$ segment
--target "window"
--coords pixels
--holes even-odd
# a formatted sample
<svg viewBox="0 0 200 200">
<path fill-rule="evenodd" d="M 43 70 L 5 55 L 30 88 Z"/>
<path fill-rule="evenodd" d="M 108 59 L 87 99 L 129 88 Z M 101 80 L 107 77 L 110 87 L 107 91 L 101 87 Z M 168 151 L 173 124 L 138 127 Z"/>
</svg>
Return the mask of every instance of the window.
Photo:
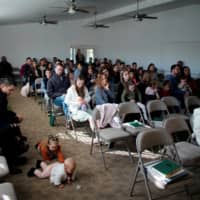
<svg viewBox="0 0 200 200">
<path fill-rule="evenodd" d="M 85 60 L 87 63 L 92 62 L 94 61 L 95 55 L 95 49 L 90 47 L 78 46 L 74 47 L 70 47 L 70 59 L 76 61 L 76 55 L 77 49 L 80 49 L 82 54 L 85 56 Z"/>
</svg>

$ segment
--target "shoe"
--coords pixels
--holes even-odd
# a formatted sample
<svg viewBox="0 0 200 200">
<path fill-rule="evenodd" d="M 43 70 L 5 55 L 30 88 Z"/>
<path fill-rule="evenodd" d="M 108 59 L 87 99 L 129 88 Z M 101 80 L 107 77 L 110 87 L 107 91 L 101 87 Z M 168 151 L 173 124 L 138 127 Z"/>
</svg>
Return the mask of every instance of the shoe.
<svg viewBox="0 0 200 200">
<path fill-rule="evenodd" d="M 21 174 L 22 172 L 22 170 L 17 168 L 11 168 L 10 170 L 10 174 Z"/>
<path fill-rule="evenodd" d="M 41 168 L 40 163 L 41 165 L 42 160 L 37 160 L 36 163 L 36 169 L 40 169 Z"/>
<path fill-rule="evenodd" d="M 34 175 L 35 177 L 34 172 L 36 168 L 32 168 L 28 171 L 27 176 L 29 177 L 33 177 Z"/>
</svg>

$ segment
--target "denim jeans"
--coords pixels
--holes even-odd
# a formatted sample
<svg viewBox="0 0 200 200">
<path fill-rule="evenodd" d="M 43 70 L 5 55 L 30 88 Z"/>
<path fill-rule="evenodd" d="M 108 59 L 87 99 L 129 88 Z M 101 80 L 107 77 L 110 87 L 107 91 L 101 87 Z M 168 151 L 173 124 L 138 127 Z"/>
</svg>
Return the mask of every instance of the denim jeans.
<svg viewBox="0 0 200 200">
<path fill-rule="evenodd" d="M 68 106 L 64 103 L 65 95 L 61 95 L 63 96 L 59 96 L 54 99 L 53 102 L 56 106 L 58 106 L 62 107 L 64 113 L 67 119 L 68 119 Z"/>
</svg>

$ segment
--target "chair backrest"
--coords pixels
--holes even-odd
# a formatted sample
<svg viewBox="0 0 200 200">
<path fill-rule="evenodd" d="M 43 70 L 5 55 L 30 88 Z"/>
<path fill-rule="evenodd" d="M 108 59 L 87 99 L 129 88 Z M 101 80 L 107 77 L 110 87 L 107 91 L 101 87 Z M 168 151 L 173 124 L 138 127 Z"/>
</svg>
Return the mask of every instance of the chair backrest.
<svg viewBox="0 0 200 200">
<path fill-rule="evenodd" d="M 125 120 L 126 116 L 128 116 L 129 114 L 130 118 L 131 118 L 131 114 L 139 115 L 137 116 L 137 118 L 138 116 L 143 123 L 144 121 L 142 114 L 138 105 L 134 102 L 123 102 L 125 103 L 120 103 L 119 106 L 119 115 L 121 119 L 122 122 L 126 122 Z M 130 119 L 130 121 L 133 121 L 134 119 Z"/>
<path fill-rule="evenodd" d="M 180 104 L 179 102 L 175 97 L 171 96 L 165 96 L 167 97 L 162 97 L 161 100 L 162 101 L 165 103 L 168 109 L 169 113 L 180 113 L 181 111 Z"/>
<path fill-rule="evenodd" d="M 99 110 L 96 108 L 95 107 L 92 113 L 92 117 L 95 122 L 98 120 L 100 120 L 100 116 L 101 118 Z"/>
<path fill-rule="evenodd" d="M 152 120 L 152 115 L 153 111 L 154 113 L 156 112 L 160 112 L 165 115 L 166 118 L 169 114 L 166 104 L 162 101 L 160 100 L 150 100 L 152 101 L 148 101 L 147 104 L 147 112 L 150 120 Z"/>
<path fill-rule="evenodd" d="M 194 109 L 200 107 L 200 99 L 196 96 L 187 96 L 189 97 L 185 97 L 185 104 L 186 110 L 188 114 L 192 114 Z"/>
<path fill-rule="evenodd" d="M 137 136 L 136 141 L 136 145 L 137 151 L 138 153 L 142 153 L 144 150 L 155 146 L 162 145 L 169 145 L 173 144 L 173 140 L 164 128 L 161 128 L 157 129 L 148 129 L 143 131 Z"/>
<path fill-rule="evenodd" d="M 40 89 L 41 87 L 41 83 L 42 85 L 43 78 L 36 78 L 34 82 L 35 83 L 35 87 L 36 89 Z"/>
<path fill-rule="evenodd" d="M 41 84 L 43 80 L 43 78 L 36 78 L 35 80 L 35 84 Z"/>
<path fill-rule="evenodd" d="M 169 117 L 171 118 L 167 118 L 163 123 L 163 126 L 167 131 L 170 135 L 176 138 L 176 135 L 178 138 L 178 134 L 182 134 L 180 135 L 179 136 L 179 140 L 187 140 L 188 137 L 191 133 L 189 127 L 184 118 L 180 117 Z M 186 136 L 185 134 L 186 132 Z"/>
</svg>

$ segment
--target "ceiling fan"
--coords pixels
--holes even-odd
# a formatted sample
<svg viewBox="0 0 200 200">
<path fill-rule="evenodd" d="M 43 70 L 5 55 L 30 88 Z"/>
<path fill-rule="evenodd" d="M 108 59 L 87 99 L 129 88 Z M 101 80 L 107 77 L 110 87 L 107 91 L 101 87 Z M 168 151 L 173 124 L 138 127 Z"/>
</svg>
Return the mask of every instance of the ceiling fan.
<svg viewBox="0 0 200 200">
<path fill-rule="evenodd" d="M 77 12 L 86 13 L 86 14 L 90 12 L 83 7 L 78 7 L 76 2 L 75 0 L 71 0 L 69 1 L 65 1 L 65 2 L 67 6 L 65 7 L 52 7 L 55 8 L 62 8 L 64 9 L 63 12 L 66 12 L 70 14 L 75 14 Z"/>
<path fill-rule="evenodd" d="M 43 25 L 51 24 L 54 25 L 58 24 L 58 21 L 54 20 L 47 20 L 47 17 L 44 15 L 39 23 Z"/>
<path fill-rule="evenodd" d="M 48 20 L 46 16 L 47 15 L 42 16 L 40 19 L 36 20 L 33 20 L 27 21 L 33 23 L 38 23 L 42 25 L 45 25 L 50 24 L 54 25 L 58 24 L 58 21 L 54 20 Z"/>
<path fill-rule="evenodd" d="M 137 0 L 137 7 L 136 14 L 133 16 L 132 16 L 135 21 L 143 21 L 143 19 L 156 19 L 158 18 L 154 16 L 150 16 L 144 13 L 140 13 L 139 6 L 139 0 Z"/>
<path fill-rule="evenodd" d="M 91 27 L 95 29 L 100 28 L 110 28 L 110 26 L 102 24 L 97 23 L 96 17 L 97 13 L 95 10 L 94 15 L 95 19 L 93 24 L 88 25 L 88 27 Z"/>
</svg>

